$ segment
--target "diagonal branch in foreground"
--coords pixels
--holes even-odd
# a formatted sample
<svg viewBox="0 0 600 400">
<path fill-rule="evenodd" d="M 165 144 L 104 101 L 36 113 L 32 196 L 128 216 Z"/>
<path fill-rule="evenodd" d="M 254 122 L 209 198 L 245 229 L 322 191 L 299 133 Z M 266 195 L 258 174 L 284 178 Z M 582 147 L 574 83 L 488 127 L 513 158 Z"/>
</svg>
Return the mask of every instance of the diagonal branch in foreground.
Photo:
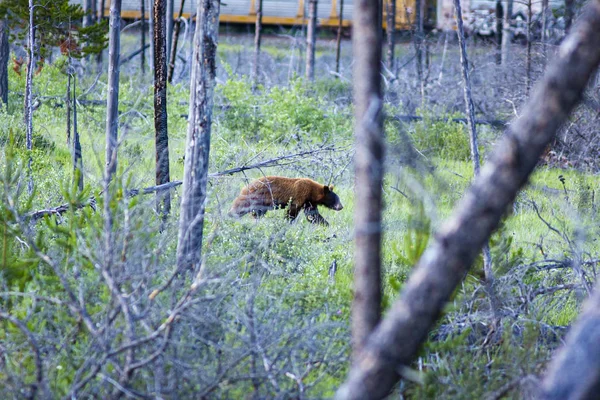
<svg viewBox="0 0 600 400">
<path fill-rule="evenodd" d="M 336 399 L 381 399 L 390 392 L 399 378 L 402 367 L 410 364 L 452 293 L 463 278 L 482 247 L 498 224 L 501 217 L 531 173 L 544 149 L 581 98 L 589 78 L 600 61 L 600 47 L 597 43 L 597 35 L 600 30 L 600 0 L 592 0 L 575 28 L 558 49 L 557 57 L 523 109 L 523 116 L 513 122 L 488 162 L 458 205 L 453 215 L 435 236 L 435 240 L 423 255 L 402 292 L 400 299 L 396 301 L 383 320 L 369 337 L 361 357 L 353 365 L 346 382 L 340 387 L 336 395 Z"/>
</svg>

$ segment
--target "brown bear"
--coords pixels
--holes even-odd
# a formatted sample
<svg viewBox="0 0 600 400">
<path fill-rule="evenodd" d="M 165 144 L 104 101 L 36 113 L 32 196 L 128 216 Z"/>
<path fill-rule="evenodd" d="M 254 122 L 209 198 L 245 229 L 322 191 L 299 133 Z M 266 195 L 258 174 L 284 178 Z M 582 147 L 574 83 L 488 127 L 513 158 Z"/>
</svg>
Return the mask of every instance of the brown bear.
<svg viewBox="0 0 600 400">
<path fill-rule="evenodd" d="M 343 206 L 337 194 L 333 192 L 333 186 L 322 185 L 308 178 L 291 178 L 276 176 L 267 176 L 253 181 L 242 189 L 239 195 L 234 201 L 229 215 L 240 217 L 250 212 L 256 218 L 262 217 L 269 210 L 280 208 L 287 208 L 287 216 L 291 223 L 297 218 L 300 210 L 304 210 L 307 219 L 310 223 L 329 225 L 327 221 L 319 214 L 317 206 L 321 205 L 337 211 L 341 210 Z"/>
</svg>

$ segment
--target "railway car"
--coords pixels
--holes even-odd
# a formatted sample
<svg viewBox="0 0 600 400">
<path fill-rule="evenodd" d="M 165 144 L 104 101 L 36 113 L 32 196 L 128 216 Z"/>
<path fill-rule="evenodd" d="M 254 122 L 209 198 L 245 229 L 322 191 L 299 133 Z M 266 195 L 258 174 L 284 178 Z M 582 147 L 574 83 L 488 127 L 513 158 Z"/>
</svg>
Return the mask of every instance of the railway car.
<svg viewBox="0 0 600 400">
<path fill-rule="evenodd" d="M 287 26 L 302 25 L 307 24 L 309 0 L 263 0 L 263 24 Z M 341 18 L 343 27 L 350 27 L 352 23 L 353 0 L 343 0 L 343 15 L 340 16 L 340 0 L 318 0 L 317 13 L 318 27 L 337 27 Z M 256 11 L 258 0 L 226 0 L 221 3 L 220 18 L 221 23 L 255 24 L 256 19 Z M 410 29 L 414 20 L 414 8 L 415 0 L 383 0 L 384 4 L 383 27 L 386 23 L 386 13 L 388 1 L 396 1 L 396 29 Z M 122 0 L 122 17 L 126 19 L 139 19 L 141 15 L 140 8 L 140 0 Z M 183 17 L 187 18 L 195 13 L 198 0 L 184 0 Z M 174 18 L 177 17 L 181 4 L 181 0 L 174 0 Z M 105 0 L 105 16 L 109 16 L 110 0 Z M 149 10 L 150 2 L 146 0 L 145 9 Z M 72 0 L 72 2 L 81 4 L 83 0 Z"/>
</svg>

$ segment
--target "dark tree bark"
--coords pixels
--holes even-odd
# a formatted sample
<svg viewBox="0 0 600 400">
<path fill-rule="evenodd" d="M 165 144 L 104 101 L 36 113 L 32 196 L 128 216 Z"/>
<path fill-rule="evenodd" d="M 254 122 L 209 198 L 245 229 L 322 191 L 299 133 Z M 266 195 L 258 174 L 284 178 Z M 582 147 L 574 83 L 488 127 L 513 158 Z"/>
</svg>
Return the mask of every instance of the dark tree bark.
<svg viewBox="0 0 600 400">
<path fill-rule="evenodd" d="M 510 49 L 512 41 L 513 36 L 511 24 L 513 16 L 513 6 L 514 0 L 506 0 L 506 4 L 504 20 L 503 25 L 502 48 L 502 65 L 507 65 L 510 59 Z"/>
<path fill-rule="evenodd" d="M 575 12 L 575 0 L 565 0 L 565 34 L 568 34 L 570 30 L 573 20 Z"/>
<path fill-rule="evenodd" d="M 8 107 L 8 65 L 10 49 L 9 46 L 9 37 L 8 24 L 6 19 L 0 19 L 0 103 L 0 109 L 3 104 Z"/>
<path fill-rule="evenodd" d="M 72 76 L 70 64 L 70 57 L 69 59 L 69 63 L 67 75 L 66 99 L 65 103 L 66 105 L 66 143 L 70 146 L 71 140 L 71 80 Z"/>
<path fill-rule="evenodd" d="M 476 127 L 474 104 L 473 104 L 468 62 L 461 7 L 460 0 L 454 0 L 457 24 L 457 32 L 460 50 L 460 55 L 465 106 L 467 117 L 467 126 L 469 131 L 471 158 L 473 164 L 474 176 L 477 177 L 480 172 L 480 158 L 478 148 L 478 139 Z M 498 321 L 499 317 L 497 301 L 493 286 L 494 284 L 494 277 L 492 267 L 492 260 L 489 245 L 487 241 L 482 248 L 483 256 L 484 271 L 486 283 L 486 288 L 490 301 L 490 307 L 494 316 L 494 322 Z"/>
<path fill-rule="evenodd" d="M 317 10 L 317 0 L 309 0 L 308 18 L 307 35 L 306 69 L 306 79 L 311 82 L 314 81 L 315 50 L 316 38 Z"/>
<path fill-rule="evenodd" d="M 504 11 L 501 0 L 497 0 L 495 13 L 496 19 L 496 30 L 495 34 L 496 38 L 496 64 L 501 66 L 502 58 L 502 49 L 503 27 L 503 19 Z"/>
<path fill-rule="evenodd" d="M 336 67 L 335 72 L 339 74 L 340 59 L 341 49 L 342 29 L 343 27 L 343 16 L 344 0 L 340 0 L 340 7 L 338 27 L 337 31 L 336 44 Z"/>
<path fill-rule="evenodd" d="M 502 216 L 534 169 L 541 154 L 582 97 L 590 77 L 600 62 L 600 48 L 597 44 L 597 34 L 600 30 L 600 0 L 594 0 L 569 37 L 557 52 L 554 61 L 523 108 L 524 114 L 513 122 L 477 178 L 456 207 L 453 215 L 435 235 L 435 239 L 422 256 L 402 291 L 400 299 L 396 301 L 376 329 L 369 337 L 360 359 L 355 362 L 346 381 L 338 391 L 336 399 L 378 399 L 387 395 L 399 378 L 402 366 L 409 366 L 445 304 L 468 270 L 480 249 L 498 225 Z"/>
<path fill-rule="evenodd" d="M 28 52 L 27 72 L 25 93 L 24 116 L 26 128 L 26 146 L 29 155 L 27 173 L 28 177 L 27 182 L 29 195 L 33 193 L 32 155 L 33 116 L 33 97 L 32 93 L 33 77 L 33 72 L 35 68 L 35 57 L 34 53 L 35 45 L 35 28 L 34 19 L 35 9 L 33 0 L 29 0 Z"/>
<path fill-rule="evenodd" d="M 355 252 L 354 297 L 352 307 L 352 336 L 354 357 L 359 358 L 366 340 L 380 319 L 381 295 L 381 223 L 383 164 L 384 142 L 382 124 L 382 96 L 380 67 L 382 47 L 381 27 L 379 21 L 381 10 L 377 1 L 359 0 L 354 2 L 353 29 L 355 128 L 356 151 L 354 160 L 356 186 L 355 195 L 356 203 L 354 219 L 355 229 Z"/>
<path fill-rule="evenodd" d="M 140 66 L 142 74 L 145 74 L 145 67 L 146 55 L 145 51 L 146 47 L 146 21 L 145 0 L 140 0 L 141 26 L 141 56 L 140 61 L 141 65 Z"/>
<path fill-rule="evenodd" d="M 106 173 L 105 171 L 106 186 L 110 182 L 117 168 L 118 119 L 119 84 L 120 64 L 120 33 L 121 11 L 121 0 L 111 0 L 110 12 L 109 41 L 108 89 L 107 106 L 106 135 Z"/>
<path fill-rule="evenodd" d="M 83 174 L 82 153 L 79 134 L 78 132 L 77 117 L 76 89 L 76 77 L 77 76 L 73 75 L 73 90 L 72 88 L 73 96 L 73 147 L 72 154 L 74 173 L 74 182 L 77 186 L 79 191 L 83 191 Z"/>
<path fill-rule="evenodd" d="M 167 59 L 166 20 L 165 13 L 167 0 L 154 0 L 153 14 L 154 24 L 154 117 L 155 128 L 156 185 L 164 184 L 170 181 L 169 166 L 168 134 L 167 97 Z M 157 194 L 157 212 L 166 218 L 170 210 L 170 194 L 167 192 L 163 194 Z"/>
<path fill-rule="evenodd" d="M 180 271 L 191 269 L 196 271 L 200 266 L 202 245 L 205 204 L 207 192 L 208 169 L 214 86 L 215 82 L 219 11 L 220 0 L 200 0 L 197 7 L 197 22 L 194 40 L 194 52 L 192 66 L 189 118 L 186 146 L 177 252 L 177 266 Z"/>
<path fill-rule="evenodd" d="M 423 38 L 423 0 L 415 0 L 415 25 L 414 42 L 416 57 L 417 82 L 421 95 L 421 102 L 423 102 L 425 97 L 425 93 L 423 75 L 423 54 L 422 50 Z"/>
<path fill-rule="evenodd" d="M 263 0 L 257 0 L 256 20 L 255 29 L 255 38 L 254 61 L 252 73 L 253 90 L 255 90 L 258 84 L 259 78 L 260 52 L 261 43 L 262 27 L 262 12 Z"/>
<path fill-rule="evenodd" d="M 181 0 L 180 7 L 178 14 L 178 17 L 174 26 L 173 41 L 172 40 L 171 50 L 169 54 L 170 60 L 169 59 L 168 72 L 167 79 L 169 83 L 172 83 L 177 53 L 178 41 L 180 33 L 182 22 L 185 0 Z"/>
<path fill-rule="evenodd" d="M 92 6 L 94 0 L 83 0 L 82 5 L 83 10 L 85 14 L 84 15 L 82 23 L 83 27 L 87 27 L 91 25 L 92 25 L 93 11 L 93 4 Z"/>
<path fill-rule="evenodd" d="M 166 0 L 166 32 L 165 30 L 166 36 L 166 44 L 167 42 L 166 51 L 167 56 L 170 54 L 173 35 L 173 28 L 174 22 L 173 18 L 174 14 L 174 0 Z"/>
<path fill-rule="evenodd" d="M 387 19 L 386 23 L 387 33 L 387 59 L 388 67 L 390 71 L 394 71 L 394 66 L 395 34 L 396 7 L 396 0 L 387 0 Z"/>
<path fill-rule="evenodd" d="M 546 44 L 547 38 L 547 34 L 548 12 L 549 0 L 542 0 L 542 31 L 541 36 L 542 48 L 543 62 L 545 63 L 546 56 L 547 52 L 547 48 Z"/>
<path fill-rule="evenodd" d="M 532 25 L 532 0 L 527 0 L 527 28 L 526 33 L 527 37 L 526 56 L 526 83 L 525 87 L 526 91 L 525 95 L 529 96 L 530 89 L 531 85 L 531 61 L 532 53 L 531 55 L 532 45 L 532 37 L 531 33 Z"/>
</svg>

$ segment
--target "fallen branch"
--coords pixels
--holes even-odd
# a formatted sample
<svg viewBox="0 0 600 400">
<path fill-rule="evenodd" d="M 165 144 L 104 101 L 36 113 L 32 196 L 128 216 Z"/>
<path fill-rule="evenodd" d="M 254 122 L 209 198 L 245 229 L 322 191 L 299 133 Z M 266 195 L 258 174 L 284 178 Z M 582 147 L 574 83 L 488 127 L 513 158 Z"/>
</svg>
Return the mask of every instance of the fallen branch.
<svg viewBox="0 0 600 400">
<path fill-rule="evenodd" d="M 68 203 L 66 203 L 56 207 L 37 211 L 25 214 L 21 219 L 25 221 L 30 221 L 34 222 L 48 215 L 60 215 L 66 212 L 72 207 L 76 210 L 82 209 L 87 206 L 91 207 L 96 212 L 96 201 L 94 196 L 92 196 L 86 201 L 75 205 Z"/>
<path fill-rule="evenodd" d="M 499 129 L 504 129 L 508 125 L 508 121 L 496 120 L 491 120 L 475 119 L 475 125 L 489 125 Z M 409 122 L 422 121 L 425 119 L 421 116 L 409 115 L 399 115 L 388 117 L 394 120 L 401 122 Z M 428 121 L 437 122 L 444 122 L 449 121 L 467 124 L 467 118 L 450 118 L 434 117 L 432 118 L 427 118 Z"/>
<path fill-rule="evenodd" d="M 119 66 L 121 66 L 126 63 L 130 61 L 145 50 L 149 48 L 150 46 L 149 44 L 133 52 L 127 56 L 120 60 Z"/>
</svg>

